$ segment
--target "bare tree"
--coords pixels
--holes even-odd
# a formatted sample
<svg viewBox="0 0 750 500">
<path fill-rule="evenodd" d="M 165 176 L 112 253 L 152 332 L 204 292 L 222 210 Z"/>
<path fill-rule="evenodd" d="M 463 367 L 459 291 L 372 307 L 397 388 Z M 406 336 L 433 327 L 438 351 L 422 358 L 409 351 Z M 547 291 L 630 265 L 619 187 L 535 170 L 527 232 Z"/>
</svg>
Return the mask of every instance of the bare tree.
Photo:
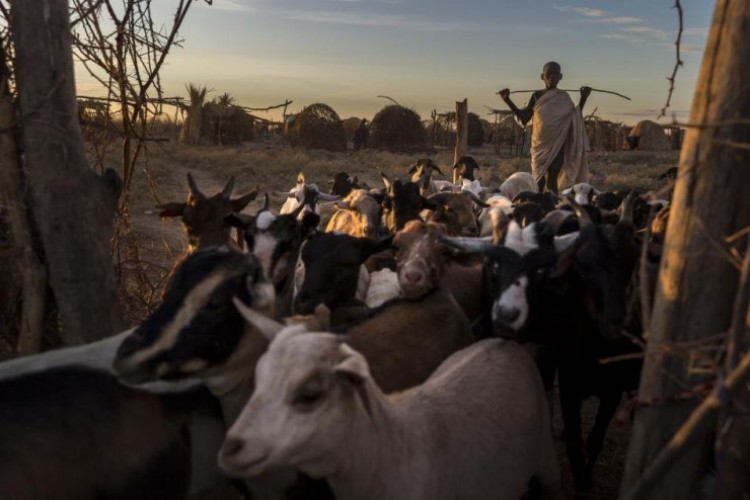
<svg viewBox="0 0 750 500">
<path fill-rule="evenodd" d="M 648 337 L 648 347 L 639 394 L 639 400 L 623 484 L 625 498 L 692 499 L 705 472 L 713 441 L 711 430 L 717 419 L 701 420 L 701 425 L 692 429 L 691 445 L 680 449 L 679 460 L 656 472 L 652 464 L 675 432 L 701 401 L 703 394 L 698 384 L 714 383 L 713 376 L 697 369 L 700 350 L 694 350 L 689 357 L 679 345 L 710 345 L 706 340 L 729 330 L 742 262 L 736 255 L 746 250 L 743 240 L 730 237 L 750 226 L 750 200 L 747 190 L 750 185 L 750 129 L 747 125 L 750 106 L 750 66 L 750 3 L 745 0 L 718 0 L 693 101 L 691 121 L 693 125 L 687 132 L 680 159 L 679 169 Z M 720 377 L 713 397 L 719 402 L 727 396 Z M 739 312 L 747 329 L 747 314 L 746 309 Z"/>
</svg>

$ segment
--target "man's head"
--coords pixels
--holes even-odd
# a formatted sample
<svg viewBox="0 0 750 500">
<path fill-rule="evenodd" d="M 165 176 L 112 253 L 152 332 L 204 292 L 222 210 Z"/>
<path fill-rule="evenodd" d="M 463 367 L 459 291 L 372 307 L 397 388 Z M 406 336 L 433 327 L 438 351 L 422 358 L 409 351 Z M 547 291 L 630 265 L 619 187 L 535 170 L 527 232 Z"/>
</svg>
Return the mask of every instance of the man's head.
<svg viewBox="0 0 750 500">
<path fill-rule="evenodd" d="M 561 67 L 557 62 L 551 61 L 544 65 L 543 70 L 541 74 L 541 78 L 545 83 L 545 88 L 548 90 L 554 88 L 556 88 L 559 82 L 562 78 Z"/>
</svg>

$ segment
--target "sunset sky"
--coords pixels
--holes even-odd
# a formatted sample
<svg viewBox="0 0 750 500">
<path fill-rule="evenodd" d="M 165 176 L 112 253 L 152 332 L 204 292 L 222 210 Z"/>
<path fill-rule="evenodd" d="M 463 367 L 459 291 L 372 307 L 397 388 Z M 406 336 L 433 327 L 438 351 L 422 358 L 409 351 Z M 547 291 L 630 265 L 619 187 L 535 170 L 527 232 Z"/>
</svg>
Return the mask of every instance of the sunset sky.
<svg viewBox="0 0 750 500">
<path fill-rule="evenodd" d="M 643 118 L 655 119 L 667 96 L 667 80 L 675 63 L 674 42 L 679 24 L 673 0 L 573 0 L 563 1 L 529 0 L 214 0 L 212 7 L 200 2 L 194 3 L 181 31 L 184 47 L 173 49 L 161 77 L 168 95 L 185 95 L 185 83 L 204 84 L 215 91 L 208 98 L 227 92 L 242 106 L 265 107 L 293 99 L 290 111 L 298 111 L 307 104 L 323 102 L 332 106 L 343 119 L 350 116 L 371 117 L 388 102 L 377 95 L 387 95 L 429 119 L 431 110 L 446 111 L 454 109 L 456 100 L 468 98 L 469 110 L 489 119 L 485 106 L 505 109 L 495 92 L 504 87 L 518 90 L 539 88 L 542 64 L 553 59 L 560 63 L 564 74 L 560 88 L 577 88 L 583 85 L 616 91 L 631 97 L 632 102 L 604 94 L 593 94 L 585 109 L 604 118 L 631 124 Z M 663 122 L 671 121 L 673 111 L 679 120 L 686 119 L 714 6 L 710 0 L 682 0 L 685 28 L 682 45 L 683 67 L 679 70 L 671 110 Z M 160 0 L 153 4 L 155 18 L 169 23 L 175 2 Z M 94 81 L 77 68 L 79 93 L 95 93 Z M 518 105 L 524 104 L 529 94 L 513 95 Z M 278 116 L 259 114 L 270 119 Z"/>
</svg>

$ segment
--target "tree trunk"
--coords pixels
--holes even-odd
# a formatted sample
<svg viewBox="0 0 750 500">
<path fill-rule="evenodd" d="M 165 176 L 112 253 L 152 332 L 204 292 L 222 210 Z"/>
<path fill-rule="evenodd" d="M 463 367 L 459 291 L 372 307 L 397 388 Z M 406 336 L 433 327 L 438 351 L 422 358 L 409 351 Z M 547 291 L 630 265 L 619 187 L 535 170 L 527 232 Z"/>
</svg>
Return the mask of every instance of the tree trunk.
<svg viewBox="0 0 750 500">
<path fill-rule="evenodd" d="M 456 140 L 454 154 L 454 166 L 461 157 L 467 155 L 468 133 L 468 110 L 467 99 L 456 103 Z"/>
<path fill-rule="evenodd" d="M 108 244 L 112 231 L 112 220 L 117 202 L 116 196 L 105 182 L 88 167 L 78 118 L 70 40 L 67 0 L 48 0 L 44 2 L 14 2 L 12 9 L 12 33 L 16 50 L 15 68 L 22 116 L 23 145 L 32 214 L 39 232 L 46 257 L 51 286 L 60 311 L 66 344 L 78 344 L 98 339 L 122 330 L 125 324 L 118 300 L 116 281 Z"/>
<path fill-rule="evenodd" d="M 3 59 L 4 54 L 0 53 L 0 192 L 0 204 L 6 208 L 9 237 L 6 247 L 0 249 L 0 269 L 5 285 L 0 288 L 2 292 L 0 302 L 16 302 L 20 299 L 20 309 L 9 303 L 0 304 L 0 311 L 4 316 L 4 329 L 19 333 L 15 351 L 22 356 L 35 353 L 40 350 L 43 328 L 47 280 L 45 269 L 37 253 L 39 249 L 35 248 L 27 212 L 16 140 L 16 131 L 13 107 L 8 87 L 7 67 Z M 20 283 L 12 282 L 20 276 Z"/>
<path fill-rule="evenodd" d="M 692 106 L 691 123 L 701 125 L 688 130 L 680 157 L 679 171 L 660 269 L 658 285 L 648 337 L 648 349 L 641 380 L 639 399 L 623 483 L 623 494 L 636 482 L 699 401 L 697 396 L 687 401 L 682 398 L 673 399 L 704 379 L 690 373 L 686 354 L 662 355 L 664 348 L 675 342 L 696 340 L 724 332 L 729 327 L 739 274 L 727 257 L 725 239 L 750 224 L 750 197 L 746 194 L 750 181 L 750 151 L 736 147 L 737 143 L 750 143 L 750 127 L 728 122 L 742 118 L 747 120 L 750 107 L 750 65 L 750 3 L 745 0 L 718 0 Z M 685 499 L 695 497 L 710 454 L 711 436 L 705 435 L 672 468 L 648 494 L 648 498 Z"/>
</svg>

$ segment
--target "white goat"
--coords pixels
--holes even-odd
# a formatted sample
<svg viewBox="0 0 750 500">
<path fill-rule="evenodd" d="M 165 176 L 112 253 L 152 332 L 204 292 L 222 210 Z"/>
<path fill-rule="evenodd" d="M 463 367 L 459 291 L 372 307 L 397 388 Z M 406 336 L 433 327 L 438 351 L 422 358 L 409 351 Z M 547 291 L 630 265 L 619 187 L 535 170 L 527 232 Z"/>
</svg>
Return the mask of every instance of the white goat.
<svg viewBox="0 0 750 500">
<path fill-rule="evenodd" d="M 365 303 L 369 308 L 376 308 L 388 301 L 401 296 L 401 290 L 398 281 L 397 273 L 390 269 L 386 268 L 381 270 L 373 272 L 369 274 L 369 283 L 366 294 Z"/>
<path fill-rule="evenodd" d="M 513 208 L 511 199 L 504 195 L 500 194 L 495 194 L 486 199 L 485 202 L 491 207 L 482 209 L 478 217 L 479 231 L 479 237 L 485 237 L 492 236 L 495 225 L 494 221 L 497 216 L 495 215 L 499 211 L 508 216 L 512 215 Z"/>
<path fill-rule="evenodd" d="M 520 345 L 495 339 L 481 341 L 450 356 L 424 384 L 391 396 L 384 395 L 371 378 L 367 360 L 331 333 L 308 333 L 298 327 L 288 327 L 280 333 L 256 313 L 238 304 L 246 318 L 269 337 L 276 336 L 256 367 L 256 391 L 234 425 L 229 430 L 219 458 L 221 467 L 232 476 L 253 476 L 282 465 L 291 465 L 314 477 L 326 477 L 337 499 L 391 499 L 432 500 L 464 498 L 518 500 L 534 477 L 557 498 L 561 498 L 557 460 L 552 439 L 549 414 L 540 376 L 533 361 Z"/>
<path fill-rule="evenodd" d="M 516 172 L 510 176 L 499 186 L 499 193 L 512 200 L 520 193 L 525 191 L 532 192 L 538 192 L 538 185 L 531 174 L 526 172 Z"/>
<path fill-rule="evenodd" d="M 595 196 L 597 196 L 602 193 L 589 183 L 578 183 L 560 192 L 563 196 L 572 197 L 578 204 L 583 205 L 591 204 Z"/>
</svg>

